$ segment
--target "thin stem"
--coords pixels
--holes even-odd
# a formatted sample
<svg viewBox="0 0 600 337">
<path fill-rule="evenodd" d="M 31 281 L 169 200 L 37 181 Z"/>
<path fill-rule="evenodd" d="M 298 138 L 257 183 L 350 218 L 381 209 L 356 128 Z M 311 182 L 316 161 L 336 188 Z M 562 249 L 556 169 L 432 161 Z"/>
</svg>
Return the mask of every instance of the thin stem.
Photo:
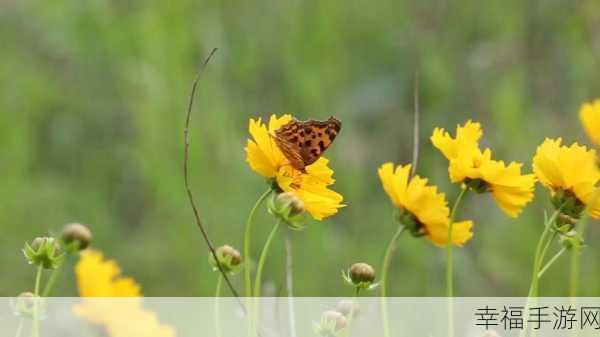
<svg viewBox="0 0 600 337">
<path fill-rule="evenodd" d="M 40 295 L 39 289 L 40 289 L 41 278 L 43 270 L 43 266 L 41 265 L 40 264 L 37 268 L 36 278 L 35 283 L 34 293 L 36 297 Z"/>
<path fill-rule="evenodd" d="M 252 232 L 253 222 L 256 211 L 258 208 L 271 193 L 272 192 L 271 188 L 261 195 L 252 208 L 249 214 L 245 225 L 244 244 L 244 255 L 249 262 L 250 258 L 251 232 Z M 251 269 L 248 263 L 247 263 L 244 269 L 245 287 L 245 297 L 252 297 Z"/>
<path fill-rule="evenodd" d="M 293 293 L 293 262 L 292 247 L 288 232 L 285 239 L 286 263 L 286 282 L 288 301 L 288 312 L 290 328 L 290 337 L 296 337 L 296 324 Z"/>
<path fill-rule="evenodd" d="M 272 243 L 276 233 L 280 226 L 280 221 L 277 221 L 270 233 L 266 241 L 260 256 L 258 262 L 255 278 L 254 287 L 254 293 L 253 293 L 255 305 L 253 307 L 252 331 L 256 331 L 256 327 L 258 327 L 258 314 L 259 310 L 258 305 L 258 298 L 260 298 L 262 278 L 262 274 L 267 256 Z"/>
<path fill-rule="evenodd" d="M 532 298 L 537 297 L 539 284 L 539 278 L 538 276 L 543 259 L 543 253 L 547 248 L 555 236 L 553 235 L 547 243 L 547 237 L 552 228 L 552 225 L 560 213 L 561 207 L 553 213 L 553 215 L 549 218 L 545 217 L 544 229 L 536 246 L 533 265 L 532 276 L 524 312 L 527 312 L 532 304 Z M 520 337 L 526 336 L 528 332 L 528 322 L 525 320 L 523 329 L 519 333 Z"/>
<path fill-rule="evenodd" d="M 24 320 L 22 316 L 21 315 L 19 322 L 15 335 L 15 337 L 20 337 L 21 335 L 24 323 Z"/>
<path fill-rule="evenodd" d="M 392 254 L 394 250 L 396 242 L 404 231 L 405 227 L 400 225 L 397 230 L 389 242 L 386 249 L 383 261 L 382 268 L 382 274 L 380 283 L 381 291 L 381 304 L 382 320 L 384 331 L 384 337 L 390 337 L 389 326 L 389 322 L 387 308 L 387 281 L 388 275 Z"/>
<path fill-rule="evenodd" d="M 220 296 L 222 284 L 222 276 L 219 274 L 216 285 L 214 304 L 215 325 L 216 337 L 221 337 L 222 335 L 221 325 L 220 318 Z"/>
<path fill-rule="evenodd" d="M 246 300 L 246 305 L 250 311 L 252 311 L 252 303 L 251 299 L 252 295 L 251 270 L 250 255 L 251 236 L 255 213 L 259 207 L 270 194 L 271 194 L 272 190 L 268 188 L 258 199 L 250 211 L 245 226 L 243 254 L 247 262 L 244 267 L 245 294 Z M 246 326 L 247 330 L 246 332 L 247 336 L 252 336 L 253 326 L 253 313 L 251 312 L 247 316 Z"/>
<path fill-rule="evenodd" d="M 258 263 L 257 268 L 254 285 L 254 294 L 253 292 L 254 297 L 260 297 L 261 290 L 262 274 L 264 267 L 265 262 L 271 245 L 276 233 L 280 226 L 280 221 L 277 221 L 275 225 L 271 231 L 266 241 L 260 256 Z"/>
<path fill-rule="evenodd" d="M 355 309 L 356 305 L 356 299 L 359 295 L 360 289 L 359 287 L 355 287 L 355 292 L 353 296 L 351 304 L 351 308 L 348 316 L 347 325 L 345 332 L 345 337 L 348 337 L 350 334 L 350 330 L 353 319 Z"/>
<path fill-rule="evenodd" d="M 33 310 L 33 326 L 30 334 L 34 337 L 39 337 L 39 322 L 40 306 L 39 308 L 40 300 L 40 288 L 41 278 L 43 270 L 43 265 L 38 265 L 37 270 L 34 290 L 35 300 Z"/>
<path fill-rule="evenodd" d="M 44 288 L 43 294 L 42 296 L 47 298 L 50 294 L 55 285 L 57 280 L 61 273 L 63 265 L 64 265 L 65 261 L 69 256 L 69 252 L 67 252 L 63 259 L 61 261 L 53 271 L 52 271 L 50 276 Z"/>
<path fill-rule="evenodd" d="M 200 79 L 207 65 L 217 49 L 215 47 L 210 53 L 203 63 L 193 83 L 190 95 L 188 107 L 186 116 L 184 132 L 184 149 L 183 168 L 184 182 L 189 202 L 194 214 L 195 221 L 197 226 L 200 230 L 203 238 L 217 266 L 219 271 L 223 277 L 232 293 L 237 300 L 241 308 L 245 311 L 244 305 L 239 298 L 239 295 L 230 280 L 225 270 L 219 261 L 213 244 L 209 237 L 206 229 L 200 218 L 199 211 L 197 206 L 190 186 L 189 177 L 189 157 L 190 139 L 189 135 L 190 131 L 190 125 L 195 94 Z"/>
<path fill-rule="evenodd" d="M 571 260 L 570 277 L 570 281 L 569 292 L 571 297 L 576 297 L 578 293 L 578 288 L 580 271 L 580 259 L 581 253 L 573 249 Z M 582 240 L 586 230 L 589 218 L 589 212 L 590 208 L 596 204 L 600 198 L 600 188 L 598 188 L 588 203 L 583 213 L 581 218 L 578 223 L 580 228 L 577 232 L 580 240 Z"/>
<path fill-rule="evenodd" d="M 469 189 L 463 187 L 455 202 L 451 211 L 449 220 L 448 231 L 447 254 L 447 271 L 446 276 L 447 294 L 448 326 L 448 337 L 454 337 L 454 327 L 453 306 L 452 297 L 454 296 L 453 291 L 453 243 L 452 238 L 454 222 L 458 208 L 468 190 Z"/>
<path fill-rule="evenodd" d="M 539 280 L 551 265 L 567 250 L 566 248 L 562 248 L 559 252 L 555 254 L 537 274 Z"/>
</svg>

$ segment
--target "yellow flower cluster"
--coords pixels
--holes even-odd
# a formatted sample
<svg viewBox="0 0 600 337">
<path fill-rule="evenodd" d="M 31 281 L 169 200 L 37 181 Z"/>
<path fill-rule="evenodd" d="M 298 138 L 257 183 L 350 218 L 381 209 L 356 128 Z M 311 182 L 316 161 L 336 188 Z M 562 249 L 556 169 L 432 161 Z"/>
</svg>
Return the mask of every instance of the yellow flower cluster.
<svg viewBox="0 0 600 337">
<path fill-rule="evenodd" d="M 482 136 L 483 132 L 479 123 L 468 121 L 465 125 L 457 127 L 456 136 L 452 137 L 443 129 L 439 128 L 435 129 L 431 138 L 433 145 L 440 150 L 449 161 L 449 175 L 452 182 L 465 184 L 470 188 L 478 192 L 490 192 L 501 209 L 508 215 L 512 217 L 517 217 L 527 203 L 533 199 L 533 193 L 536 177 L 532 174 L 521 174 L 522 163 L 513 162 L 507 165 L 502 161 L 492 160 L 492 152 L 489 148 L 482 151 L 479 146 L 479 140 Z"/>
<path fill-rule="evenodd" d="M 249 132 L 252 138 L 248 140 L 245 148 L 247 161 L 252 169 L 257 173 L 275 183 L 280 190 L 293 193 L 303 202 L 305 210 L 316 220 L 321 220 L 337 213 L 339 208 L 343 207 L 343 196 L 329 188 L 335 181 L 333 177 L 333 171 L 328 165 L 328 159 L 321 157 L 311 165 L 306 167 L 306 173 L 294 169 L 278 147 L 273 138 L 274 132 L 282 126 L 292 120 L 292 116 L 287 114 L 280 117 L 272 115 L 267 126 L 259 119 L 251 119 L 249 123 Z"/>
<path fill-rule="evenodd" d="M 415 234 L 422 234 L 438 246 L 447 246 L 449 232 L 450 212 L 444 194 L 438 192 L 436 186 L 427 186 L 427 180 L 417 176 L 410 178 L 411 165 L 399 166 L 395 168 L 392 163 L 386 163 L 381 166 L 378 171 L 381 182 L 385 191 L 395 206 L 399 208 L 401 213 L 401 222 Z M 473 225 L 472 221 L 461 221 L 453 224 L 452 241 L 454 245 L 461 246 L 473 236 L 471 229 Z"/>
<path fill-rule="evenodd" d="M 131 278 L 122 277 L 120 268 L 114 260 L 105 260 L 101 252 L 93 250 L 85 250 L 75 268 L 79 295 L 89 299 L 83 299 L 81 304 L 76 305 L 73 310 L 75 314 L 93 324 L 103 327 L 111 337 L 129 337 L 133 336 L 154 337 L 175 337 L 175 332 L 172 327 L 160 323 L 155 313 L 142 307 L 140 286 Z M 119 297 L 127 297 L 123 299 L 115 299 Z"/>
</svg>

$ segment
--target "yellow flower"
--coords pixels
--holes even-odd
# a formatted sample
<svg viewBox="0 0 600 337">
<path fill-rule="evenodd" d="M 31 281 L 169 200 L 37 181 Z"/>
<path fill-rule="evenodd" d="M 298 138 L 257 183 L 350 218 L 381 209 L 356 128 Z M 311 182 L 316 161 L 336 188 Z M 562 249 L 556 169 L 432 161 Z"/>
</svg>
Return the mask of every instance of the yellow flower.
<svg viewBox="0 0 600 337">
<path fill-rule="evenodd" d="M 580 111 L 580 118 L 586 132 L 589 138 L 594 142 L 596 146 L 600 147 L 600 98 L 591 103 L 585 103 L 581 106 Z"/>
<path fill-rule="evenodd" d="M 111 260 L 105 260 L 101 252 L 93 250 L 87 250 L 82 253 L 81 258 L 75 267 L 75 271 L 80 297 L 141 297 L 140 286 L 131 278 L 121 276 L 121 270 L 115 261 Z"/>
<path fill-rule="evenodd" d="M 333 178 L 333 171 L 328 165 L 328 160 L 322 156 L 314 163 L 306 167 L 306 172 L 304 173 L 292 167 L 275 142 L 272 136 L 277 129 L 292 120 L 292 116 L 288 114 L 279 117 L 271 115 L 268 125 L 263 124 L 260 118 L 256 120 L 250 118 L 249 131 L 252 138 L 248 140 L 245 148 L 247 161 L 252 169 L 260 175 L 275 182 L 278 188 L 285 192 L 292 192 L 303 202 L 306 210 L 315 220 L 321 220 L 337 213 L 338 209 L 343 207 L 343 196 L 327 187 L 336 182 Z"/>
<path fill-rule="evenodd" d="M 424 235 L 436 245 L 441 246 L 447 245 L 448 241 L 449 218 L 450 212 L 444 194 L 438 192 L 436 186 L 427 186 L 427 180 L 417 176 L 410 178 L 411 165 L 397 166 L 395 170 L 393 163 L 385 163 L 379 168 L 378 173 L 384 189 L 394 205 L 400 209 L 404 224 L 415 234 Z M 472 221 L 462 221 L 453 223 L 452 243 L 460 247 L 469 240 L 473 234 L 471 230 L 473 225 Z"/>
<path fill-rule="evenodd" d="M 80 296 L 85 297 L 80 304 L 74 306 L 73 310 L 75 314 L 91 323 L 104 327 L 111 337 L 127 337 L 132 336 L 157 337 L 175 337 L 175 332 L 172 327 L 161 324 L 154 313 L 142 307 L 140 286 L 132 278 L 122 277 L 120 268 L 114 260 L 105 260 L 102 253 L 94 250 L 85 250 L 75 268 L 75 272 Z M 114 299 L 117 297 L 127 297 L 124 299 Z"/>
<path fill-rule="evenodd" d="M 600 179 L 600 171 L 596 165 L 597 159 L 596 152 L 585 147 L 575 143 L 570 146 L 561 145 L 562 139 L 546 139 L 537 149 L 536 155 L 533 160 L 533 170 L 540 182 L 554 194 L 562 191 L 575 197 L 577 202 L 583 205 L 587 205 L 589 214 L 596 218 L 600 218 L 600 200 L 595 201 L 593 205 L 588 205 L 590 202 L 594 201 L 597 188 L 597 184 Z"/>
<path fill-rule="evenodd" d="M 502 161 L 492 160 L 492 153 L 490 149 L 481 150 L 478 143 L 483 133 L 480 124 L 469 121 L 463 126 L 458 126 L 455 139 L 449 133 L 439 127 L 435 129 L 431 138 L 433 145 L 440 150 L 449 161 L 449 175 L 452 183 L 464 183 L 470 188 L 478 192 L 491 192 L 499 207 L 508 215 L 512 217 L 517 217 L 527 203 L 533 199 L 533 193 L 535 182 L 535 175 L 531 174 L 522 175 L 521 170 L 522 164 L 513 162 L 507 165 Z"/>
</svg>

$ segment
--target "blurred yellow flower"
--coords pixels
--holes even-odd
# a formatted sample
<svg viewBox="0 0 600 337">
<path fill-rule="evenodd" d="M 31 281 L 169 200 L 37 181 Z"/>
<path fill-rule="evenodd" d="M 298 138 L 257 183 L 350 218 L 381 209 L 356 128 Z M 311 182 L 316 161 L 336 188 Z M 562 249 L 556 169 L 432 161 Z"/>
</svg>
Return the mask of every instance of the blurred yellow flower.
<svg viewBox="0 0 600 337">
<path fill-rule="evenodd" d="M 93 250 L 85 250 L 82 254 L 75 268 L 79 293 L 80 297 L 141 297 L 140 286 L 131 278 L 121 276 L 121 270 L 115 261 L 111 260 L 104 260 L 104 256 L 101 252 Z"/>
<path fill-rule="evenodd" d="M 502 161 L 492 160 L 492 153 L 490 149 L 481 150 L 478 143 L 483 133 L 480 123 L 469 121 L 463 126 L 458 126 L 455 139 L 449 133 L 439 127 L 435 129 L 431 138 L 433 145 L 440 150 L 449 161 L 449 175 L 452 183 L 464 183 L 470 188 L 481 193 L 490 191 L 499 206 L 508 216 L 517 217 L 527 203 L 532 200 L 535 182 L 535 174 L 522 175 L 521 171 L 522 163 L 511 162 L 508 166 Z"/>
<path fill-rule="evenodd" d="M 553 195 L 559 192 L 564 192 L 569 196 L 573 196 L 583 209 L 584 205 L 588 207 L 588 213 L 595 218 L 600 218 L 600 200 L 594 200 L 594 205 L 587 205 L 593 201 L 597 188 L 597 184 L 600 179 L 600 171 L 597 165 L 597 156 L 595 151 L 575 143 L 570 146 L 561 145 L 563 139 L 560 138 L 556 139 L 546 139 L 537 149 L 536 154 L 533 159 L 533 170 L 542 184 L 549 189 Z"/>
<path fill-rule="evenodd" d="M 249 131 L 252 138 L 247 141 L 246 152 L 246 158 L 249 165 L 256 173 L 274 182 L 281 191 L 294 193 L 304 204 L 305 209 L 315 220 L 321 220 L 337 213 L 338 209 L 343 207 L 343 196 L 327 187 L 335 182 L 333 178 L 333 171 L 328 165 L 328 160 L 322 156 L 314 163 L 306 167 L 306 172 L 304 173 L 292 167 L 273 139 L 273 133 L 282 126 L 292 120 L 292 116 L 288 114 L 279 117 L 271 115 L 268 125 L 263 124 L 260 118 L 256 120 L 250 118 Z"/>
<path fill-rule="evenodd" d="M 122 277 L 120 268 L 114 260 L 105 260 L 101 252 L 89 249 L 82 252 L 80 259 L 75 267 L 75 272 L 80 296 L 84 298 L 81 303 L 72 308 L 75 314 L 91 323 L 104 327 L 111 337 L 128 337 L 132 336 L 155 337 L 175 337 L 175 330 L 171 327 L 160 323 L 155 313 L 142 307 L 140 286 L 131 278 Z"/>
<path fill-rule="evenodd" d="M 589 138 L 594 142 L 596 146 L 600 147 L 600 98 L 590 103 L 585 103 L 581 106 L 580 111 L 580 118 L 586 132 Z"/>
<path fill-rule="evenodd" d="M 413 234 L 424 235 L 436 245 L 441 247 L 447 245 L 448 241 L 449 218 L 450 212 L 444 194 L 438 192 L 436 186 L 427 186 L 427 180 L 417 176 L 410 178 L 411 165 L 398 166 L 394 169 L 394 163 L 385 163 L 379 168 L 378 172 L 383 188 L 395 206 L 400 209 L 400 220 Z M 471 230 L 473 225 L 472 221 L 462 221 L 453 223 L 452 241 L 454 245 L 461 246 L 474 236 Z"/>
</svg>

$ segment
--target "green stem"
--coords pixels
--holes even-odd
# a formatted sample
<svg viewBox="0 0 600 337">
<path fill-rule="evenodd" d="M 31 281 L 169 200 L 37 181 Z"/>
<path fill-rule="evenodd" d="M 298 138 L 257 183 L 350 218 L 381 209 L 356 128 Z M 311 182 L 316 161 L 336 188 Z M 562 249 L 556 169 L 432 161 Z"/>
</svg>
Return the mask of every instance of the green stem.
<svg viewBox="0 0 600 337">
<path fill-rule="evenodd" d="M 569 292 L 571 297 L 576 297 L 578 293 L 578 288 L 580 271 L 580 258 L 581 252 L 574 250 L 572 253 L 571 261 L 570 276 L 570 288 Z M 589 212 L 592 207 L 599 201 L 600 195 L 600 188 L 598 188 L 586 206 L 578 223 L 579 225 L 579 230 L 577 231 L 579 239 L 582 241 L 586 230 L 589 218 Z"/>
<path fill-rule="evenodd" d="M 354 296 L 353 296 L 351 304 L 351 308 L 348 316 L 347 325 L 344 336 L 346 337 L 350 336 L 350 330 L 353 319 L 355 309 L 356 305 L 356 299 L 359 295 L 360 291 L 360 287 L 356 287 L 355 290 Z"/>
<path fill-rule="evenodd" d="M 532 304 L 532 298 L 538 296 L 539 279 L 538 275 L 543 261 L 545 252 L 555 237 L 555 233 L 548 242 L 547 237 L 551 231 L 552 225 L 560 213 L 561 208 L 558 208 L 549 219 L 545 218 L 544 229 L 537 244 L 534 257 L 531 283 L 530 284 L 528 295 L 524 311 L 527 312 Z M 525 320 L 523 329 L 519 333 L 520 337 L 526 336 L 528 332 L 528 322 Z"/>
<path fill-rule="evenodd" d="M 245 292 L 247 312 L 246 315 L 246 329 L 247 327 L 246 336 L 253 336 L 252 321 L 253 314 L 252 313 L 252 304 L 251 299 L 252 295 L 251 272 L 251 267 L 250 248 L 252 228 L 254 217 L 257 210 L 267 197 L 271 194 L 272 190 L 270 189 L 261 195 L 252 208 L 247 218 L 245 226 L 243 254 L 247 262 L 245 263 L 244 270 Z"/>
<path fill-rule="evenodd" d="M 559 252 L 554 255 L 539 272 L 537 275 L 538 279 L 540 279 L 547 270 L 566 250 L 566 248 L 562 248 Z"/>
<path fill-rule="evenodd" d="M 217 280 L 215 294 L 214 305 L 215 325 L 216 337 L 221 337 L 222 335 L 220 320 L 220 296 L 222 284 L 222 276 L 223 275 L 219 274 Z"/>
<path fill-rule="evenodd" d="M 280 221 L 278 220 L 271 231 L 266 241 L 260 256 L 258 262 L 254 284 L 254 290 L 253 297 L 260 298 L 262 278 L 262 274 L 267 256 L 272 243 L 276 233 L 280 226 Z M 258 313 L 259 309 L 257 304 L 259 300 L 254 298 L 255 306 L 253 312 L 253 327 L 252 331 L 256 333 L 256 329 L 258 326 Z"/>
<path fill-rule="evenodd" d="M 386 249 L 383 261 L 382 270 L 381 283 L 380 281 L 381 291 L 381 302 L 382 320 L 384 332 L 384 337 L 390 337 L 389 325 L 389 321 L 387 309 L 387 280 L 392 254 L 394 250 L 396 242 L 404 231 L 406 227 L 402 226 L 399 226 L 396 232 L 390 240 Z"/>
<path fill-rule="evenodd" d="M 38 265 L 37 270 L 34 291 L 35 299 L 33 311 L 33 326 L 31 331 L 32 337 L 39 337 L 39 316 L 40 306 L 39 308 L 40 300 L 40 288 L 41 278 L 43 270 L 43 265 Z"/>
<path fill-rule="evenodd" d="M 62 260 L 55 269 L 53 269 L 42 294 L 43 297 L 48 297 L 50 294 L 57 280 L 60 275 L 64 262 L 64 259 L 66 259 L 68 255 L 67 254 Z"/>
<path fill-rule="evenodd" d="M 458 208 L 468 190 L 467 188 L 463 188 L 457 198 L 454 204 L 450 215 L 448 227 L 447 258 L 446 283 L 447 287 L 446 292 L 447 297 L 448 323 L 447 321 L 448 337 L 454 337 L 454 325 L 453 308 L 452 297 L 454 296 L 453 287 L 453 243 L 452 238 L 454 222 Z"/>
<path fill-rule="evenodd" d="M 23 330 L 24 320 L 22 316 L 21 315 L 20 319 L 15 335 L 15 337 L 19 337 L 21 336 L 22 328 Z"/>
</svg>

